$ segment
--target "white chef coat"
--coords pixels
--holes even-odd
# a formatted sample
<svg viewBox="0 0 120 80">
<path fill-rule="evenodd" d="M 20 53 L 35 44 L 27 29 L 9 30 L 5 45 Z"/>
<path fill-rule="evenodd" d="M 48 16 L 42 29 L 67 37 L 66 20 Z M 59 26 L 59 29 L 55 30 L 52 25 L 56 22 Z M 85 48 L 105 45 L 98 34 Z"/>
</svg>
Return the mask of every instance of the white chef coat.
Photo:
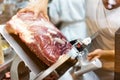
<svg viewBox="0 0 120 80">
<path fill-rule="evenodd" d="M 56 24 L 60 22 L 62 22 L 62 24 L 60 28 L 60 29 L 65 36 L 66 36 L 69 41 L 71 41 L 71 40 L 79 38 L 84 39 L 87 35 L 87 29 L 85 21 L 85 0 L 53 0 L 49 6 L 50 7 L 49 9 L 49 13 L 51 20 L 54 24 Z"/>
<path fill-rule="evenodd" d="M 87 35 L 87 27 L 85 21 L 85 10 L 86 12 L 85 8 L 86 0 L 53 0 L 49 5 L 49 14 L 51 21 L 55 24 L 60 23 L 58 22 L 62 22 L 62 24 L 60 28 L 61 31 L 66 37 L 69 41 L 80 38 L 83 39 L 86 37 L 87 37 L 88 33 Z M 94 72 L 91 72 L 87 73 L 82 76 L 84 78 L 81 80 L 99 80 L 95 74 Z M 72 80 L 71 76 L 70 75 L 67 71 L 59 80 Z"/>
<path fill-rule="evenodd" d="M 98 31 L 100 34 L 98 39 L 96 38 L 97 39 L 95 44 L 94 45 L 95 48 L 108 49 L 114 49 L 114 37 L 115 37 L 114 35 L 116 31 L 120 26 L 120 14 L 119 16 L 120 11 L 120 7 L 112 10 L 108 10 L 104 8 L 104 6 L 102 2 L 102 0 L 87 0 L 87 10 L 86 14 L 87 16 L 87 21 L 89 28 L 90 33 L 92 34 Z"/>
<path fill-rule="evenodd" d="M 92 33 L 99 32 L 99 36 L 94 40 L 92 45 L 92 49 L 96 49 L 98 48 L 102 49 L 113 50 L 114 48 L 114 40 L 115 36 L 114 36 L 116 31 L 120 26 L 120 14 L 119 16 L 120 12 L 120 7 L 112 10 L 109 10 L 105 9 L 104 5 L 103 4 L 102 0 L 87 0 L 87 5 L 86 9 L 87 9 L 86 13 L 87 17 L 87 22 L 89 29 L 89 33 L 94 34 Z M 114 73 L 109 71 L 101 70 L 97 71 L 97 72 L 100 79 L 101 80 L 114 80 Z M 113 64 L 114 64 L 114 62 L 110 62 Z"/>
</svg>

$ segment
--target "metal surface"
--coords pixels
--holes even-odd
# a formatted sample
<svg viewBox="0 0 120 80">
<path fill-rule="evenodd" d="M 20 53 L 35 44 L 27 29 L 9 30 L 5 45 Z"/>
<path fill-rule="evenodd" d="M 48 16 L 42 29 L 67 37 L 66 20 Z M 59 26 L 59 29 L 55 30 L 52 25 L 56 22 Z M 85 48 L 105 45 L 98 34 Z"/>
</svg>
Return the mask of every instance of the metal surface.
<svg viewBox="0 0 120 80">
<path fill-rule="evenodd" d="M 40 74 L 34 79 L 37 80 L 41 80 L 45 78 L 46 77 L 58 67 L 64 63 L 64 62 L 70 58 L 70 55 L 68 54 L 64 54 L 66 55 L 62 55 L 61 58 L 58 59 L 57 62 L 50 67 L 41 74 Z"/>
<path fill-rule="evenodd" d="M 19 80 L 18 73 L 18 66 L 21 61 L 22 63 L 22 60 L 16 55 L 14 60 L 11 66 L 10 74 L 11 76 L 11 80 Z"/>
<path fill-rule="evenodd" d="M 87 72 L 95 70 L 102 67 L 102 64 L 100 60 L 98 59 L 96 59 L 91 62 L 89 62 L 85 65 L 81 65 L 81 69 L 74 72 L 75 75 L 79 77 L 81 75 Z"/>
<path fill-rule="evenodd" d="M 0 32 L 5 39 L 15 51 L 17 54 L 25 63 L 29 68 L 32 72 L 33 71 L 34 74 L 37 74 L 41 72 L 40 65 L 39 63 L 41 62 L 34 56 L 31 56 L 26 53 L 21 47 L 13 38 L 5 29 L 5 25 L 0 25 Z M 38 64 L 39 64 L 39 65 L 38 66 Z"/>
<path fill-rule="evenodd" d="M 18 55 L 16 55 L 13 62 L 12 63 L 10 71 L 11 80 L 29 80 L 29 75 L 30 71 L 29 73 L 30 70 L 26 67 L 28 66 L 25 66 L 24 62 L 20 59 Z"/>
</svg>

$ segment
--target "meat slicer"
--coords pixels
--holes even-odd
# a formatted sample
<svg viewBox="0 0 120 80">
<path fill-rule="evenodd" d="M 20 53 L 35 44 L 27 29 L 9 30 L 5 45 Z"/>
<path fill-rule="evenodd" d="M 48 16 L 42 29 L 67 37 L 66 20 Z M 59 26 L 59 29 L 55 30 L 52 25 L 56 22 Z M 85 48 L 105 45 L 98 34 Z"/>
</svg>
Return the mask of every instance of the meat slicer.
<svg viewBox="0 0 120 80">
<path fill-rule="evenodd" d="M 73 46 L 73 48 L 68 52 L 70 53 L 61 56 L 53 65 L 49 67 L 46 65 L 41 61 L 33 54 L 31 54 L 31 52 L 24 44 L 20 42 L 18 38 L 13 38 L 15 37 L 11 35 L 5 30 L 4 25 L 1 25 L 0 32 L 2 35 L 14 50 L 17 55 L 15 59 L 13 61 L 11 68 L 11 79 L 14 80 L 20 80 L 20 78 L 22 78 L 21 80 L 52 80 L 58 80 L 65 72 L 69 70 L 70 75 L 72 76 L 73 80 L 81 80 L 80 77 L 81 75 L 85 73 L 102 67 L 102 66 L 101 62 L 97 59 L 91 62 L 87 61 L 86 56 L 87 54 L 85 53 L 88 53 L 86 47 L 91 43 L 93 37 L 94 39 L 96 35 L 96 33 L 92 38 L 90 37 L 89 37 L 81 41 L 80 39 L 74 40 L 70 42 Z M 76 62 L 72 64 L 66 63 L 69 59 L 75 60 Z M 30 74 L 31 74 L 35 76 L 31 79 L 30 79 L 31 75 Z M 51 78 L 49 77 L 54 76 L 58 78 Z M 23 78 L 21 77 L 26 76 Z"/>
</svg>

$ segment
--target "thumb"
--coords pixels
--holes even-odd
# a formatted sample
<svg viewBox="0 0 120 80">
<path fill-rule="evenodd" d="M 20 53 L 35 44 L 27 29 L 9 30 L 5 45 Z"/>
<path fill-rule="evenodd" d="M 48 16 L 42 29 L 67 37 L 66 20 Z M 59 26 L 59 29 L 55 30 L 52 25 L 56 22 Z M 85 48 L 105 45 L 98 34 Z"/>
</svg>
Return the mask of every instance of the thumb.
<svg viewBox="0 0 120 80">
<path fill-rule="evenodd" d="M 36 19 L 39 15 L 39 11 L 37 10 L 35 10 L 34 13 L 34 18 Z"/>
<path fill-rule="evenodd" d="M 93 52 L 92 52 L 88 54 L 87 57 L 88 61 L 90 61 L 94 59 L 97 55 Z"/>
<path fill-rule="evenodd" d="M 49 18 L 47 14 L 44 14 L 44 16 L 49 22 Z"/>
</svg>

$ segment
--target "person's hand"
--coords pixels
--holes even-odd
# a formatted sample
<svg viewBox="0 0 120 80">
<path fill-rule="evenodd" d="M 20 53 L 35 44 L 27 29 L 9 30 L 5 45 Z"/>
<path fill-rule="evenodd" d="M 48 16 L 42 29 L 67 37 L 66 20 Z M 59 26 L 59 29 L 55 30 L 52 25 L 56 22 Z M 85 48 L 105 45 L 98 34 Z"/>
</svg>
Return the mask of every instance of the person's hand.
<svg viewBox="0 0 120 80">
<path fill-rule="evenodd" d="M 114 71 L 114 50 L 105 50 L 97 49 L 92 52 L 88 54 L 87 58 L 89 61 L 93 60 L 97 58 L 99 58 L 102 63 L 102 69 L 109 70 L 110 71 Z"/>
<path fill-rule="evenodd" d="M 94 50 L 94 51 L 89 53 L 87 57 L 88 60 L 90 61 L 96 58 L 97 58 L 108 61 L 113 61 L 114 59 L 114 50 L 107 50 L 98 49 Z"/>
<path fill-rule="evenodd" d="M 100 58 L 102 55 L 103 54 L 101 49 L 98 49 L 94 50 L 94 51 L 89 53 L 87 57 L 87 58 L 89 61 L 93 60 L 97 58 Z"/>
<path fill-rule="evenodd" d="M 39 14 L 43 15 L 46 19 L 49 19 L 47 14 L 47 10 L 48 0 L 31 0 L 29 4 L 28 3 L 27 7 L 24 8 L 19 11 L 19 13 L 22 12 L 29 12 L 29 11 L 34 13 L 35 18 L 39 16 Z"/>
</svg>

